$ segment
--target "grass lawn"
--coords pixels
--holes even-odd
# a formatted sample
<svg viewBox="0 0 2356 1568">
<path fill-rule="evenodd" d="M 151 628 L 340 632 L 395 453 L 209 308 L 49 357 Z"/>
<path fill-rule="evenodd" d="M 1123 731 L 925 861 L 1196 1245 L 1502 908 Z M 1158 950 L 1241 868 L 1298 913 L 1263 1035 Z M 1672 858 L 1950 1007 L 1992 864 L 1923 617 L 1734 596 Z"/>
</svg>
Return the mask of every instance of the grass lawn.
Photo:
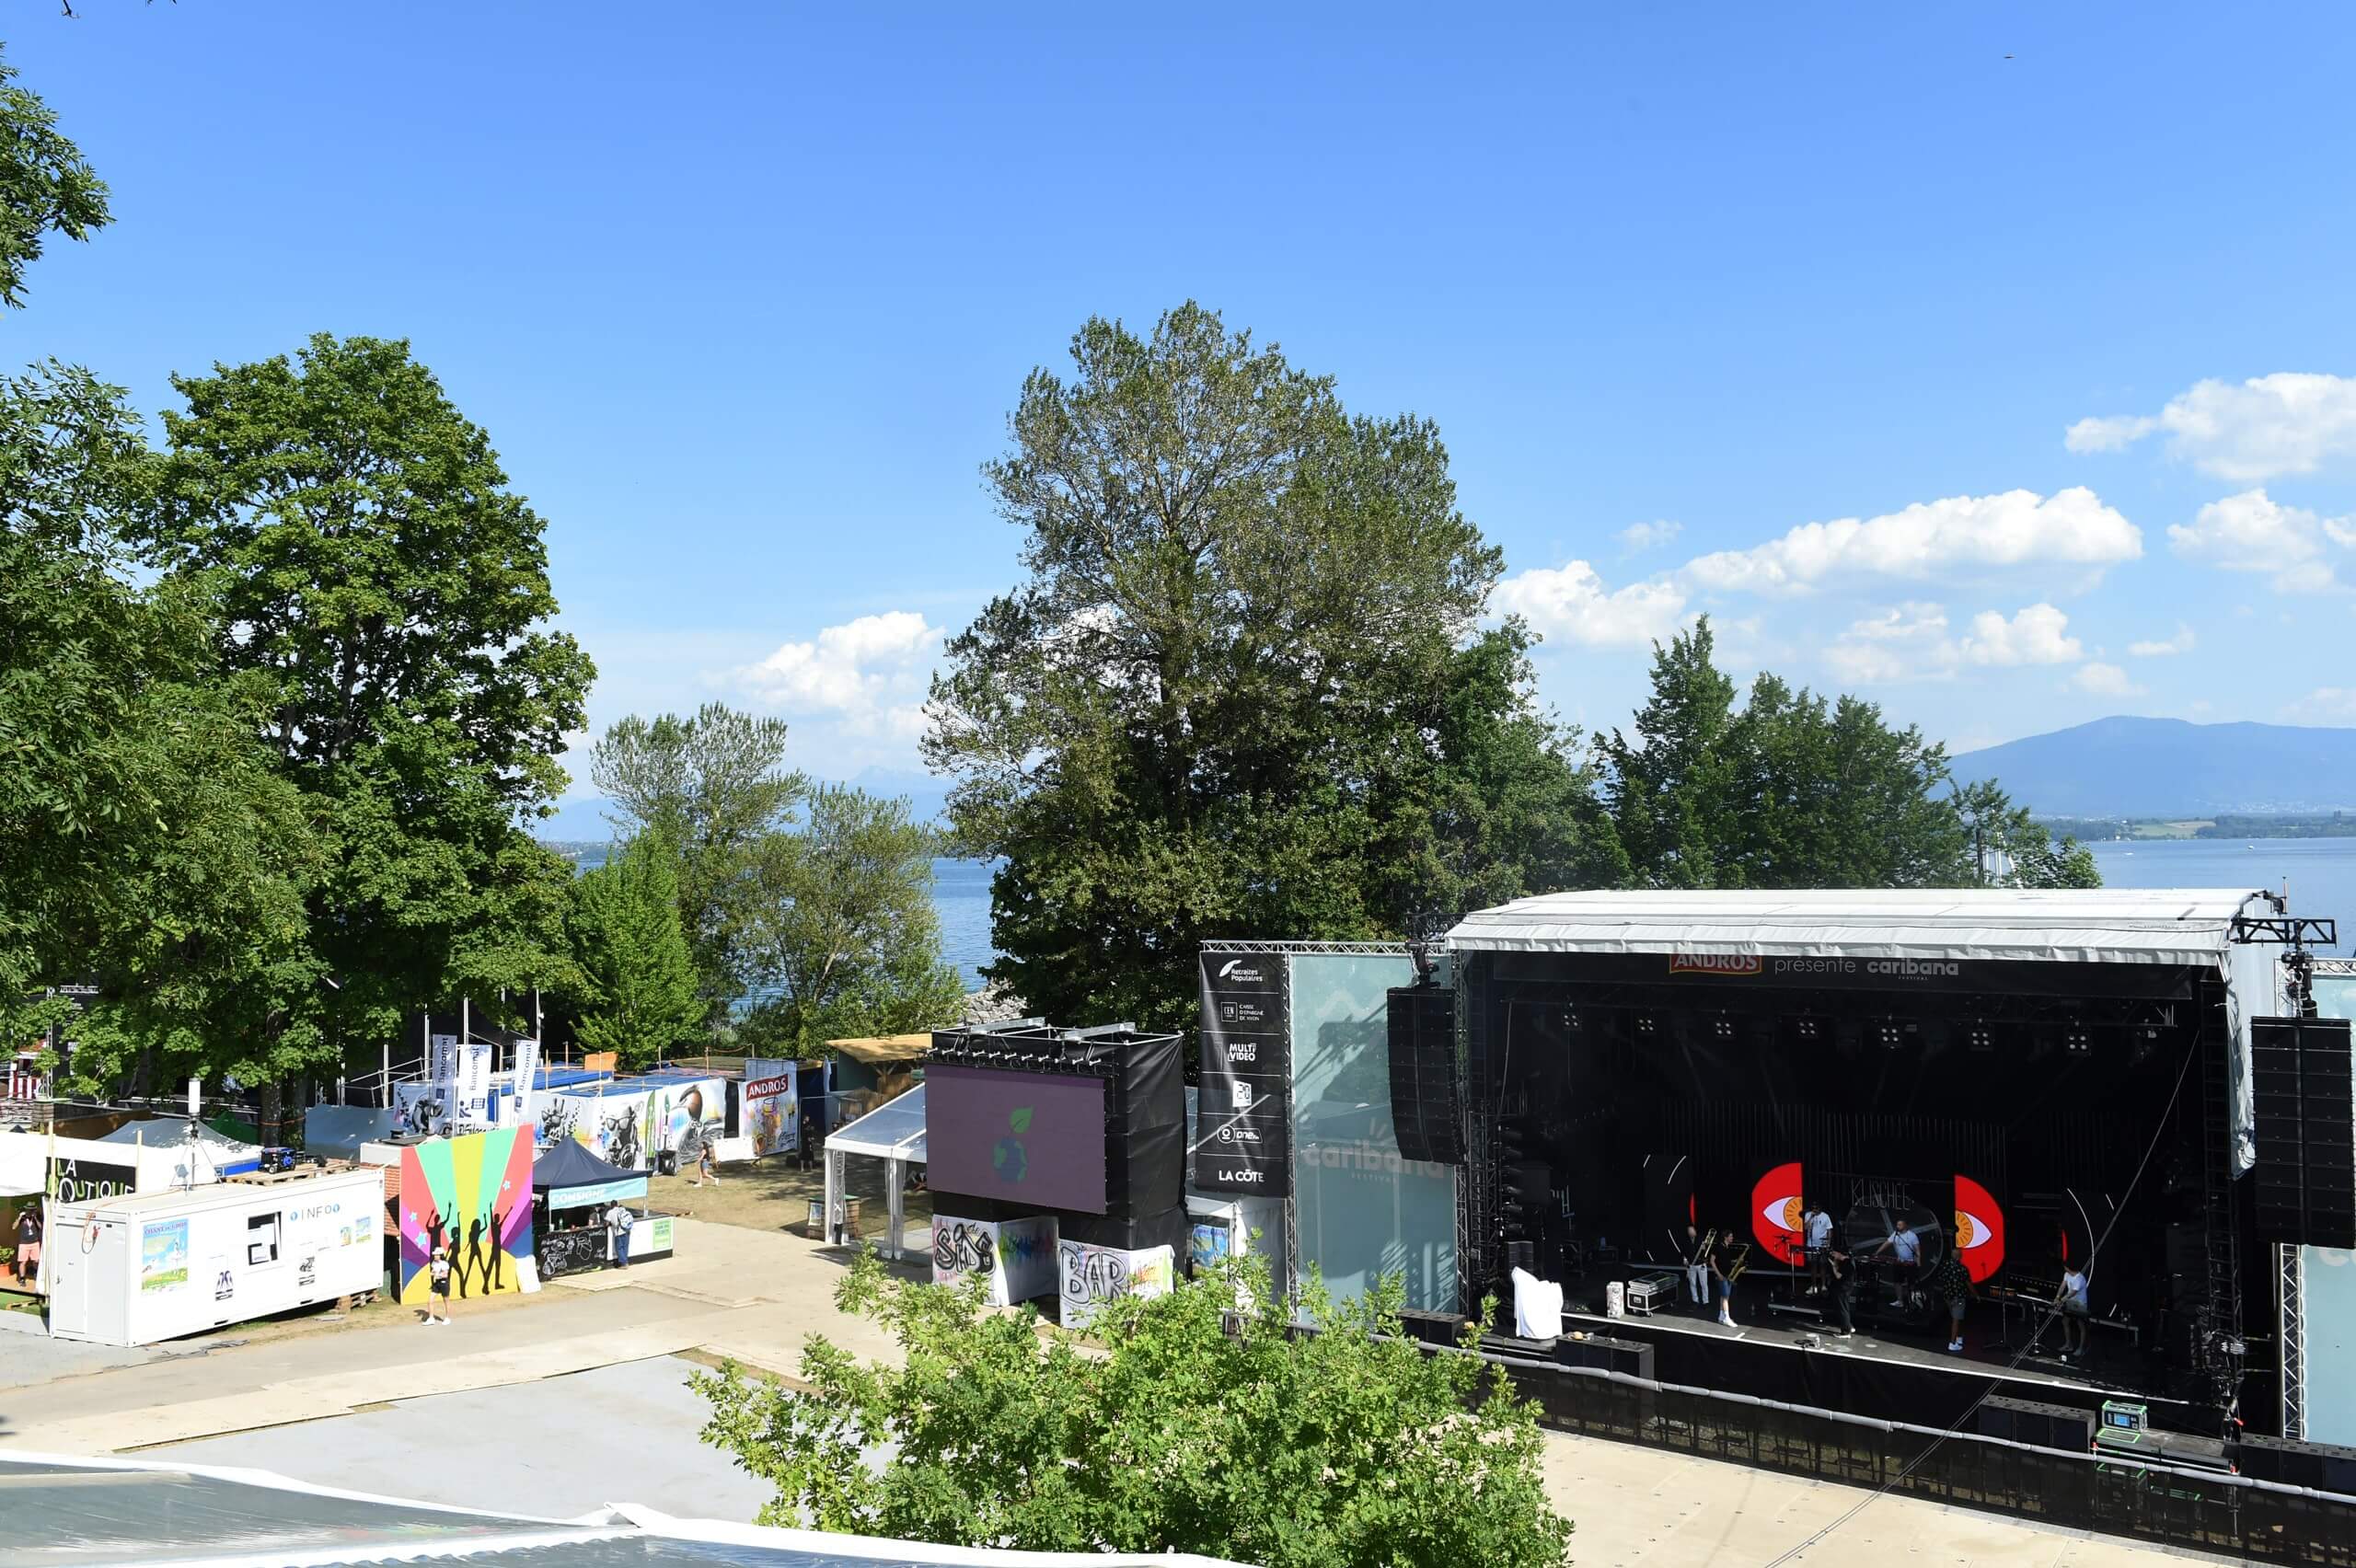
<svg viewBox="0 0 2356 1568">
<path fill-rule="evenodd" d="M 721 1164 L 719 1184 L 692 1185 L 689 1176 L 651 1177 L 650 1203 L 660 1212 L 758 1229 L 803 1231 L 811 1202 L 824 1200 L 824 1170 L 822 1161 L 803 1171 L 791 1155 L 773 1155 L 760 1160 Z M 861 1200 L 861 1235 L 870 1239 L 880 1238 L 885 1220 L 885 1167 L 881 1160 L 855 1158 L 845 1161 L 849 1195 Z M 908 1193 L 905 1199 L 907 1223 L 911 1228 L 929 1226 L 933 1213 L 928 1193 Z"/>
</svg>

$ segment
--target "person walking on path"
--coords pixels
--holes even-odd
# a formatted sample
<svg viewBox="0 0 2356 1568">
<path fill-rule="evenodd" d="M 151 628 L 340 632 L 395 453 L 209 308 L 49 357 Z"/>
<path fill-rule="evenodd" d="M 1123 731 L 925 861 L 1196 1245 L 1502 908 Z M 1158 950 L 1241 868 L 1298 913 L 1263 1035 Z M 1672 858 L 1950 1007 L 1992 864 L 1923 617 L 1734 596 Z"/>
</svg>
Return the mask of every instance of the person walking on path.
<svg viewBox="0 0 2356 1568">
<path fill-rule="evenodd" d="M 690 1186 L 700 1187 L 707 1179 L 716 1187 L 721 1180 L 717 1172 L 715 1153 L 711 1142 L 707 1139 L 701 1146 L 699 1157 L 696 1178 L 690 1182 Z"/>
<path fill-rule="evenodd" d="M 430 1286 L 427 1323 L 446 1326 L 452 1321 L 451 1308 L 452 1269 L 448 1248 L 436 1244 L 429 1263 Z"/>
</svg>

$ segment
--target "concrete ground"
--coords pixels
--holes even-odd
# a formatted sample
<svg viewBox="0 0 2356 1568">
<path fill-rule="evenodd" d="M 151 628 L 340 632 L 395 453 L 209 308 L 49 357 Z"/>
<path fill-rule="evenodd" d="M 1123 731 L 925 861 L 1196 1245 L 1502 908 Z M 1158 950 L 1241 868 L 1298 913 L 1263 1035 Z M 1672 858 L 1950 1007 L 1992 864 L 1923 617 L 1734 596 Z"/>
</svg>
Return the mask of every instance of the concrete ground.
<svg viewBox="0 0 2356 1568">
<path fill-rule="evenodd" d="M 696 1365 L 662 1355 L 550 1378 L 531 1386 L 520 1409 L 514 1389 L 479 1389 L 405 1401 L 352 1414 L 173 1445 L 146 1455 L 195 1464 L 259 1468 L 315 1484 L 429 1499 L 437 1503 L 559 1518 L 575 1518 L 614 1502 L 640 1503 L 676 1516 L 748 1521 L 769 1496 L 768 1490 L 697 1437 L 709 1411 L 687 1382 Z"/>
<path fill-rule="evenodd" d="M 233 1451 L 289 1474 L 435 1501 L 479 1501 L 523 1511 L 536 1484 L 554 1497 L 645 1503 L 667 1512 L 745 1519 L 759 1498 L 720 1456 L 695 1442 L 691 1397 L 668 1382 L 679 1352 L 722 1356 L 791 1375 L 807 1335 L 820 1332 L 860 1356 L 890 1357 L 895 1349 L 874 1325 L 837 1313 L 831 1297 L 844 1256 L 779 1227 L 750 1228 L 680 1219 L 676 1258 L 552 1286 L 535 1297 L 460 1304 L 455 1326 L 428 1329 L 398 1313 L 329 1332 L 216 1346 L 129 1366 L 69 1372 L 0 1394 L 0 1447 L 91 1455 L 171 1447 L 179 1454 L 240 1434 Z M 1547 1438 L 1545 1478 L 1558 1506 L 1578 1524 L 1573 1552 L 1579 1562 L 1678 1568 L 1768 1563 L 1860 1501 L 1859 1490 L 1554 1433 Z M 2179 1560 L 2180 1555 L 1900 1497 L 1883 1497 L 1797 1562 L 1876 1568 L 1895 1561 L 2112 1567 Z M 40 1341 L 0 1336 L 0 1366 Z M 428 1465 L 421 1457 L 447 1443 L 452 1457 Z"/>
</svg>

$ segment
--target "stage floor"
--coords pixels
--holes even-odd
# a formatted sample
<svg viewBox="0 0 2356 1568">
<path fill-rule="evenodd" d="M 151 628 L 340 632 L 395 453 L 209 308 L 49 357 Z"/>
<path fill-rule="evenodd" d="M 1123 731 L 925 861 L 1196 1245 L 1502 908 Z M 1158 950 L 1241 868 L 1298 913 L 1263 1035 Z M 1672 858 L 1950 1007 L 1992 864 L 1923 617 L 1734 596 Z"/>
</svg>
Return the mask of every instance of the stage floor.
<svg viewBox="0 0 2356 1568">
<path fill-rule="evenodd" d="M 1854 1337 L 1844 1339 L 1812 1318 L 1769 1310 L 1765 1302 L 1738 1302 L 1736 1327 L 1727 1329 L 1703 1309 L 1687 1303 L 1649 1315 L 1631 1315 L 1616 1319 L 1565 1304 L 1564 1328 L 1618 1336 L 1644 1331 L 1893 1364 L 1964 1376 L 2004 1379 L 2009 1397 L 2038 1399 L 2037 1389 L 2071 1392 L 2081 1404 L 2088 1395 L 2132 1391 L 2138 1400 L 2159 1403 L 2130 1379 L 2139 1362 L 2134 1351 L 2117 1346 L 2105 1347 L 2097 1336 L 2088 1365 L 2065 1364 L 2048 1352 L 2021 1355 L 2018 1346 L 2002 1343 L 1996 1311 L 1991 1307 L 1975 1307 L 1985 1321 L 1967 1321 L 1962 1353 L 1947 1353 L 1936 1335 L 1860 1325 Z M 2059 1327 L 2049 1328 L 2045 1344 L 2059 1347 Z"/>
</svg>

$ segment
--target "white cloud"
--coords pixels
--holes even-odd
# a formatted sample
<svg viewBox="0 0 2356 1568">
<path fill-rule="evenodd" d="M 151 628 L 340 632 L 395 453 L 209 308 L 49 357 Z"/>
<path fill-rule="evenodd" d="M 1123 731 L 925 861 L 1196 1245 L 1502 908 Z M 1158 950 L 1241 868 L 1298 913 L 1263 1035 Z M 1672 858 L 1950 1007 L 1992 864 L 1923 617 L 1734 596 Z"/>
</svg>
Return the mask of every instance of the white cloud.
<svg viewBox="0 0 2356 1568">
<path fill-rule="evenodd" d="M 1519 614 L 1544 636 L 1591 647 L 1641 647 L 1673 635 L 1686 602 L 1685 594 L 1672 583 L 1656 579 L 1609 591 L 1589 562 L 1575 559 L 1557 569 L 1531 569 L 1506 580 L 1496 588 L 1495 606 L 1505 613 Z"/>
<path fill-rule="evenodd" d="M 1842 679 L 1865 685 L 1950 674 L 1956 659 L 1955 646 L 1946 636 L 1949 625 L 1941 606 L 1934 604 L 1909 603 L 1853 624 L 1824 650 L 1825 663 Z"/>
<path fill-rule="evenodd" d="M 2093 660 L 2082 665 L 2073 673 L 2073 683 L 2082 690 L 2097 696 L 2124 697 L 2142 695 L 2145 689 L 2131 681 L 2124 669 L 2116 664 Z"/>
<path fill-rule="evenodd" d="M 1681 524 L 1671 520 L 1658 520 L 1635 524 L 1620 531 L 1616 536 L 1623 547 L 1623 556 L 1641 553 L 1672 542 L 1682 531 Z"/>
<path fill-rule="evenodd" d="M 1853 624 L 1823 651 L 1827 665 L 1844 679 L 1866 684 L 1951 675 L 1964 666 L 2015 666 L 2073 663 L 2084 654 L 2080 640 L 2067 633 L 2067 615 L 2047 603 L 2026 606 L 2009 618 L 1995 610 L 1974 615 L 1968 633 L 1959 640 L 1949 637 L 1949 622 L 1940 605 L 1911 602 Z"/>
<path fill-rule="evenodd" d="M 735 681 L 754 697 L 786 710 L 871 713 L 877 710 L 895 683 L 894 678 L 914 668 L 942 633 L 916 612 L 895 611 L 859 617 L 846 624 L 823 628 L 813 641 L 785 642 L 762 661 L 734 671 Z"/>
<path fill-rule="evenodd" d="M 1921 502 L 1885 515 L 1806 524 L 1752 549 L 1708 554 L 1689 563 L 1684 574 L 1704 589 L 1766 593 L 1798 592 L 1845 578 L 1951 579 L 1958 574 L 2031 566 L 2072 565 L 2100 569 L 2142 556 L 2141 531 L 2090 490 L 2079 486 L 2045 498 L 2025 490 Z"/>
<path fill-rule="evenodd" d="M 2230 571 L 2273 573 L 2272 585 L 2281 594 L 2330 593 L 2341 586 L 2327 556 L 2333 547 L 2356 543 L 2356 518 L 2323 519 L 2313 512 L 2275 502 L 2261 487 L 2203 505 L 2190 525 L 2172 525 L 2167 529 L 2171 548 L 2178 555 Z"/>
<path fill-rule="evenodd" d="M 2041 603 L 2020 609 L 2008 622 L 1999 612 L 1983 612 L 1974 617 L 1971 633 L 1963 640 L 1959 651 L 1969 663 L 1984 665 L 2053 664 L 2078 660 L 2083 651 L 2079 639 L 2067 635 L 2067 616 L 2050 603 Z"/>
<path fill-rule="evenodd" d="M 2313 473 L 2331 460 L 2356 456 L 2356 380 L 2324 374 L 2276 373 L 2235 384 L 2205 379 L 2173 398 L 2155 415 L 2093 418 L 2078 421 L 2064 433 L 2067 449 L 2081 453 L 2119 451 L 2158 432 L 2168 436 L 2170 455 L 2192 461 L 2204 471 L 2236 481 L 2260 480 L 2283 475 Z"/>
<path fill-rule="evenodd" d="M 2130 644 L 2129 652 L 2136 657 L 2158 657 L 2184 653 L 2192 651 L 2196 644 L 2196 637 L 2192 628 L 2179 622 L 2176 633 L 2170 639 L 2141 640 Z"/>
<path fill-rule="evenodd" d="M 2287 717 L 2320 723 L 2343 723 L 2356 721 L 2356 687 L 2320 686 L 2284 709 Z"/>
</svg>

